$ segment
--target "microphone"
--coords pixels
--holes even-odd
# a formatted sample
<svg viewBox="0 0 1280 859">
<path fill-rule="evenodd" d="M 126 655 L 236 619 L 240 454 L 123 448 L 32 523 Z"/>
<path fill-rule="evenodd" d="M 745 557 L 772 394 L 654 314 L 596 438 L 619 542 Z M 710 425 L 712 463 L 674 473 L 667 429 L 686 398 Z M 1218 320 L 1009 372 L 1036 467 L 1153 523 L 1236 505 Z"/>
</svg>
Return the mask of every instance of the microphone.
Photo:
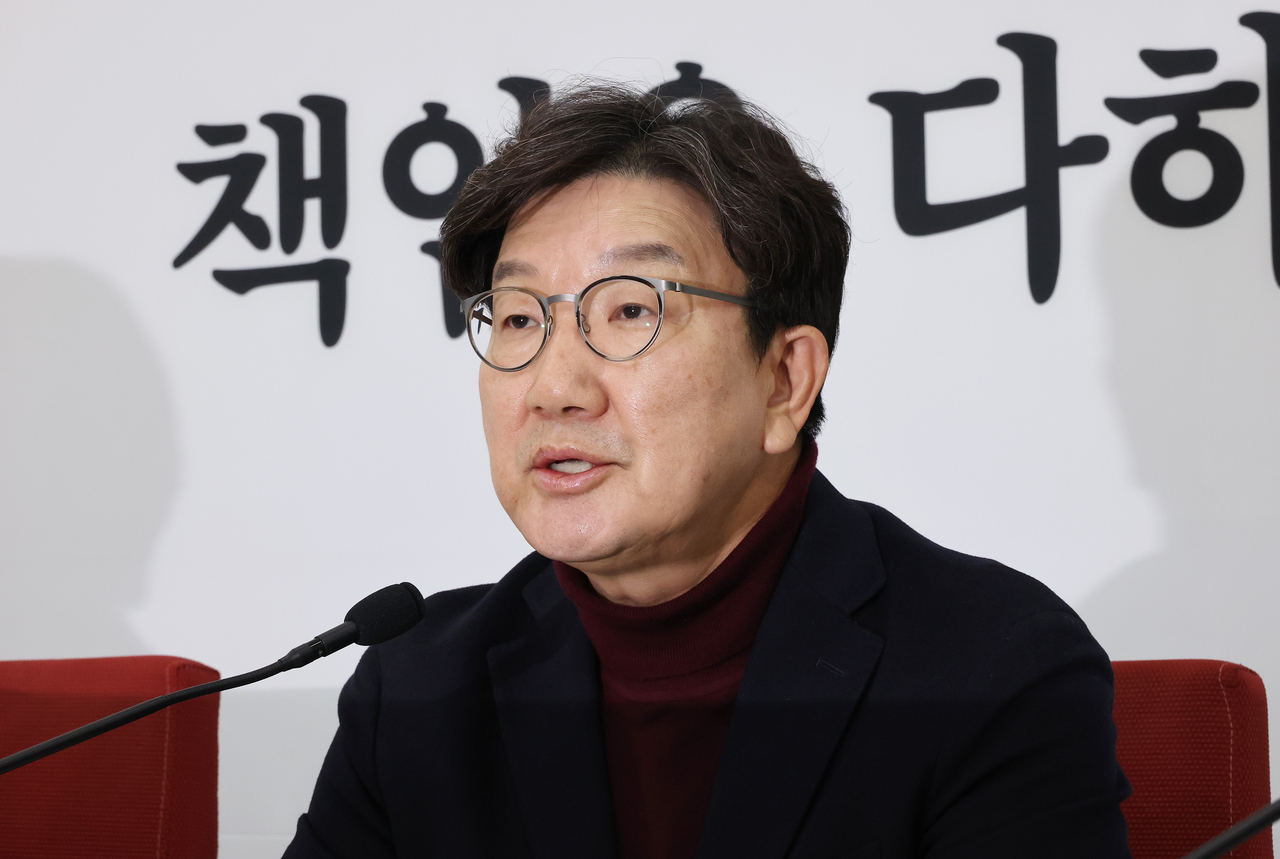
<svg viewBox="0 0 1280 859">
<path fill-rule="evenodd" d="M 413 584 L 405 582 L 383 588 L 367 596 L 354 605 L 347 613 L 342 624 L 320 634 L 310 641 L 293 649 L 278 661 L 284 671 L 303 666 L 354 643 L 366 646 L 382 643 L 401 634 L 416 625 L 421 617 L 423 597 Z"/>
<path fill-rule="evenodd" d="M 19 752 L 0 759 L 0 775 L 181 702 L 225 690 L 251 684 L 283 672 L 303 666 L 354 643 L 366 646 L 385 642 L 409 630 L 422 619 L 423 596 L 413 584 L 405 582 L 384 587 L 361 600 L 347 612 L 343 623 L 294 648 L 274 663 L 257 670 L 180 690 L 148 700 Z"/>
</svg>

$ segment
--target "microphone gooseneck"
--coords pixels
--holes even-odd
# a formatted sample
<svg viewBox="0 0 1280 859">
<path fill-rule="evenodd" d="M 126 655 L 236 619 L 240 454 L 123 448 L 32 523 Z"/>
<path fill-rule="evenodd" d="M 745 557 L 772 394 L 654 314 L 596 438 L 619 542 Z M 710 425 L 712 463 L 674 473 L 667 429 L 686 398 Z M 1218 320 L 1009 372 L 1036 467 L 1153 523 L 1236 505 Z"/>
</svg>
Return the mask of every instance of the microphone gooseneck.
<svg viewBox="0 0 1280 859">
<path fill-rule="evenodd" d="M 1223 856 L 1241 844 L 1257 835 L 1280 819 L 1280 798 L 1260 809 L 1186 855 L 1182 859 L 1216 859 Z"/>
<path fill-rule="evenodd" d="M 385 642 L 411 629 L 422 617 L 423 598 L 415 586 L 407 582 L 384 587 L 359 601 L 347 614 L 344 622 L 297 647 L 275 662 L 257 670 L 180 690 L 151 699 L 16 753 L 0 759 L 0 775 L 183 701 L 250 684 L 307 664 L 354 643 L 369 645 Z"/>
</svg>

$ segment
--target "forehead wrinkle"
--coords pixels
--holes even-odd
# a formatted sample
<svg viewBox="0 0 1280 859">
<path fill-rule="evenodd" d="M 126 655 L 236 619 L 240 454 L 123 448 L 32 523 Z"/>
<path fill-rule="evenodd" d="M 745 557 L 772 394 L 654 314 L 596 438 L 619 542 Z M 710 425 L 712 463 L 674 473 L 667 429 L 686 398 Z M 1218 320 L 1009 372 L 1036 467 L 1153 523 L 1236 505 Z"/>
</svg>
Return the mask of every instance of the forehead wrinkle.
<svg viewBox="0 0 1280 859">
<path fill-rule="evenodd" d="M 661 242 L 652 242 L 607 249 L 598 259 L 598 266 L 605 267 L 619 263 L 642 262 L 663 262 L 676 267 L 684 267 L 686 261 L 673 247 Z"/>
<path fill-rule="evenodd" d="M 501 260 L 494 266 L 492 281 L 496 283 L 511 277 L 525 277 L 529 278 L 536 277 L 538 273 L 537 267 L 527 262 L 520 260 Z"/>
</svg>

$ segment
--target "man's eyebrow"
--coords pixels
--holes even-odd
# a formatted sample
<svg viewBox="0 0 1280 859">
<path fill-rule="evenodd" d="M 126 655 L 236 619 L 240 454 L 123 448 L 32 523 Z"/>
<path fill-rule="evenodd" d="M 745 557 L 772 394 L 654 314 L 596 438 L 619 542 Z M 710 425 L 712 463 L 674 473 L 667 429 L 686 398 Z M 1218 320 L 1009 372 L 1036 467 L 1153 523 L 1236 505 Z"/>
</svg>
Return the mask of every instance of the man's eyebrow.
<svg viewBox="0 0 1280 859">
<path fill-rule="evenodd" d="M 684 265 L 684 258 L 673 248 L 665 243 L 654 242 L 611 248 L 600 256 L 599 263 L 602 267 L 625 262 L 664 262 L 677 267 Z"/>
<path fill-rule="evenodd" d="M 518 260 L 502 260 L 495 265 L 491 279 L 495 283 L 511 277 L 535 277 L 538 272 L 537 268 L 531 264 Z"/>
</svg>

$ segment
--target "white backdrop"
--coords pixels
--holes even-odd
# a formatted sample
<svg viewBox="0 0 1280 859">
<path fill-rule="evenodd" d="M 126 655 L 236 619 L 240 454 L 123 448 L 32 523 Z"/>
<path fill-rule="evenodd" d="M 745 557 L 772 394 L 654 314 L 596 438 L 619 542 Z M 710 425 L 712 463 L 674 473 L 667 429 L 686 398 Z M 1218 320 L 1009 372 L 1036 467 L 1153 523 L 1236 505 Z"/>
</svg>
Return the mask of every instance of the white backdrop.
<svg viewBox="0 0 1280 859">
<path fill-rule="evenodd" d="M 818 465 L 846 494 L 883 504 L 939 543 L 1000 559 L 1043 580 L 1078 609 L 1114 658 L 1209 657 L 1243 661 L 1280 689 L 1280 634 L 1275 627 L 1280 465 L 1280 291 L 1270 267 L 1265 44 L 1237 20 L 1254 2 L 852 2 L 591 4 L 557 0 L 536 4 L 59 2 L 8 5 L 0 32 L 0 659 L 170 652 L 202 660 L 228 675 L 260 666 L 333 623 L 365 592 L 407 578 L 428 592 L 497 578 L 528 550 L 491 495 L 475 392 L 477 361 L 464 342 L 446 337 L 436 262 L 418 249 L 440 223 L 402 215 L 383 190 L 382 159 L 391 140 L 436 101 L 486 146 L 518 117 L 515 102 L 496 82 L 513 74 L 562 83 L 585 74 L 659 85 L 685 60 L 781 117 L 845 195 L 856 238 Z M 1023 211 L 929 237 L 907 237 L 894 218 L 890 115 L 866 99 L 879 90 L 939 92 L 970 78 L 995 78 L 1001 95 L 988 106 L 930 114 L 926 121 L 930 201 L 981 197 L 1023 184 L 1021 65 L 995 38 L 1018 30 L 1056 39 L 1060 138 L 1104 134 L 1111 148 L 1104 162 L 1061 171 L 1062 263 L 1054 297 L 1037 305 L 1028 292 Z M 221 855 L 278 856 L 304 806 L 335 720 L 336 691 L 359 655 L 354 650 L 222 699 Z M 1128 177 L 1137 152 L 1173 118 L 1128 125 L 1102 99 L 1202 91 L 1229 79 L 1252 82 L 1263 90 L 1257 105 L 1203 114 L 1240 151 L 1246 176 L 1239 200 L 1224 217 L 1192 230 L 1158 225 L 1136 207 Z M 317 120 L 298 101 L 316 93 L 347 103 L 349 208 L 343 238 L 331 251 L 321 242 L 318 203 L 308 202 L 301 247 L 291 256 L 280 250 L 276 134 L 258 120 L 272 111 L 304 117 L 308 174 L 317 172 Z M 245 206 L 270 226 L 271 247 L 258 251 L 232 226 L 181 269 L 171 264 L 219 201 L 223 179 L 193 184 L 175 166 L 260 152 L 267 163 Z M 212 271 L 312 262 L 330 256 L 351 262 L 345 331 L 332 349 L 319 342 L 315 284 L 269 286 L 238 296 L 214 281 Z M 1212 72 L 1163 80 L 1138 59 L 1142 49 L 1215 48 L 1220 59 Z M 1181 152 L 1163 174 L 1171 194 L 1194 199 L 1213 177 L 1203 156 Z M 422 191 L 442 191 L 454 177 L 450 151 L 438 144 L 420 149 L 411 170 Z M 246 125 L 245 141 L 211 148 L 192 132 L 197 123 Z"/>
</svg>

